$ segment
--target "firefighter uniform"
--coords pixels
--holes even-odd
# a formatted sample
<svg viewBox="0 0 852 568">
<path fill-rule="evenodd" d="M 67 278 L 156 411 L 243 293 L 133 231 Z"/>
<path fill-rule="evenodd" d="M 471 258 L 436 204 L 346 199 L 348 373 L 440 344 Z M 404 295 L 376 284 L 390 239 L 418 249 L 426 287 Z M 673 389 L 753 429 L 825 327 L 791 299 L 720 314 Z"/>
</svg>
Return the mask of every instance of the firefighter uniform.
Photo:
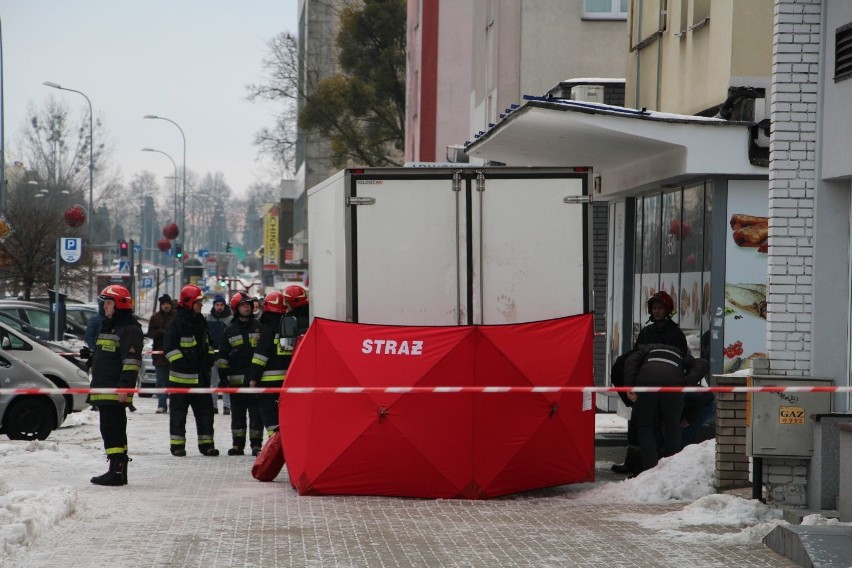
<svg viewBox="0 0 852 568">
<path fill-rule="evenodd" d="M 213 353 L 204 316 L 195 312 L 192 306 L 192 302 L 179 302 L 176 316 L 171 319 L 165 332 L 163 349 L 169 364 L 168 386 L 184 388 L 210 388 L 210 370 L 213 359 Z M 213 409 L 209 394 L 191 394 L 171 394 L 170 431 L 170 449 L 172 454 L 178 456 L 186 456 L 186 420 L 189 407 L 192 407 L 196 425 L 199 451 L 202 455 L 211 456 L 219 455 L 214 445 Z"/>
<path fill-rule="evenodd" d="M 219 386 L 235 388 L 248 387 L 249 383 L 248 379 L 254 353 L 260 338 L 260 324 L 250 312 L 245 322 L 235 310 L 234 318 L 222 334 L 218 348 L 219 355 L 216 362 L 220 381 Z M 233 393 L 230 398 L 231 402 L 231 416 L 232 448 L 228 451 L 229 455 L 243 455 L 247 436 L 247 422 L 246 415 L 248 412 L 248 437 L 253 454 L 259 453 L 262 446 L 263 434 L 263 425 L 260 415 L 258 396 L 254 394 Z"/>
<path fill-rule="evenodd" d="M 143 334 L 141 326 L 132 314 L 129 292 L 121 286 L 108 286 L 101 295 L 114 302 L 122 309 L 115 309 L 111 318 L 104 320 L 97 338 L 93 354 L 91 388 L 135 388 L 142 363 Z M 92 478 L 92 483 L 99 485 L 127 485 L 128 444 L 126 408 L 132 405 L 132 395 L 126 395 L 126 401 L 121 401 L 118 393 L 100 394 L 92 393 L 89 397 L 90 404 L 98 409 L 100 417 L 100 430 L 106 454 L 110 464 L 109 471 L 101 476 Z"/>
<path fill-rule="evenodd" d="M 281 388 L 284 383 L 287 369 L 292 358 L 293 351 L 291 347 L 280 343 L 279 325 L 282 314 L 268 311 L 264 311 L 261 316 L 260 321 L 261 330 L 259 343 L 253 355 L 249 372 L 249 379 L 259 388 Z M 279 429 L 278 401 L 279 393 L 270 393 L 258 395 L 259 400 L 261 420 L 269 436 Z"/>
</svg>

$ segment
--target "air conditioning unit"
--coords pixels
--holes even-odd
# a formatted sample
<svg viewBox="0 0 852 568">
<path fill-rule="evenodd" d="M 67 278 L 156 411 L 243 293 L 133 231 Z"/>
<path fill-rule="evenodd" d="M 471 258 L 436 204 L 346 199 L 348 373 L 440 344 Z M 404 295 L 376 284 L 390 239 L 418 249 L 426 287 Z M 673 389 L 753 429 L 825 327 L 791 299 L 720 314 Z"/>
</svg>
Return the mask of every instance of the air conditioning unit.
<svg viewBox="0 0 852 568">
<path fill-rule="evenodd" d="M 571 88 L 571 100 L 599 103 L 604 104 L 604 85 L 578 85 Z"/>
</svg>

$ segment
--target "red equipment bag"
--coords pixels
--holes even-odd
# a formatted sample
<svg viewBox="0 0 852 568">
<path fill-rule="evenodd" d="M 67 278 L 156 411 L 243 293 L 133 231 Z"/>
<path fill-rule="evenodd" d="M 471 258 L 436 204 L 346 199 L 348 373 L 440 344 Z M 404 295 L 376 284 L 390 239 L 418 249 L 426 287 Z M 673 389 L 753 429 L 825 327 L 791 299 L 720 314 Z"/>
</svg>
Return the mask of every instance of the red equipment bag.
<svg viewBox="0 0 852 568">
<path fill-rule="evenodd" d="M 252 467 L 251 473 L 255 479 L 266 482 L 274 480 L 282 469 L 285 463 L 285 458 L 279 432 L 276 431 L 267 441 Z"/>
</svg>

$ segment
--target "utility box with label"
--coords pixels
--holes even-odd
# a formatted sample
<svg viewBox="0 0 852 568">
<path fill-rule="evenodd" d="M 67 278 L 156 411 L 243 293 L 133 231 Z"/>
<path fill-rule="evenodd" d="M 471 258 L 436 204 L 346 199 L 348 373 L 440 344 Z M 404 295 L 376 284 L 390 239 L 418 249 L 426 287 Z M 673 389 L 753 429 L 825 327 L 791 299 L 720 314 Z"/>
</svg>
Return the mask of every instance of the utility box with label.
<svg viewBox="0 0 852 568">
<path fill-rule="evenodd" d="M 811 458 L 814 451 L 813 443 L 814 415 L 831 413 L 831 392 L 793 392 L 750 392 L 748 396 L 746 439 L 746 452 L 751 457 L 770 457 Z M 758 387 L 796 387 L 833 386 L 831 380 L 769 376 L 752 376 L 749 381 L 749 386 Z"/>
</svg>

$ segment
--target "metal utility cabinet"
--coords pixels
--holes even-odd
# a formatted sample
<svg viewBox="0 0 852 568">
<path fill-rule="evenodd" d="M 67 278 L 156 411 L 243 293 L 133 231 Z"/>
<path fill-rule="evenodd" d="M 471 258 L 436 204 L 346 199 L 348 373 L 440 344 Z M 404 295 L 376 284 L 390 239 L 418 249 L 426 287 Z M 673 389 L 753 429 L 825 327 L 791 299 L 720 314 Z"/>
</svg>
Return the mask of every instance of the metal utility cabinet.
<svg viewBox="0 0 852 568">
<path fill-rule="evenodd" d="M 774 457 L 811 458 L 814 452 L 813 443 L 814 415 L 830 413 L 831 403 L 831 392 L 755 392 L 749 394 L 747 412 L 746 451 L 748 455 L 755 457 Z M 775 376 L 753 376 L 750 380 L 750 386 L 760 387 L 764 386 L 795 387 L 818 386 L 832 386 L 831 380 L 782 378 Z"/>
<path fill-rule="evenodd" d="M 590 234 L 589 173 L 565 168 L 484 168 L 372 168 L 344 170 L 308 190 L 308 226 L 312 316 L 363 323 L 413 325 L 458 325 L 519 323 L 589 312 L 591 305 Z"/>
</svg>

